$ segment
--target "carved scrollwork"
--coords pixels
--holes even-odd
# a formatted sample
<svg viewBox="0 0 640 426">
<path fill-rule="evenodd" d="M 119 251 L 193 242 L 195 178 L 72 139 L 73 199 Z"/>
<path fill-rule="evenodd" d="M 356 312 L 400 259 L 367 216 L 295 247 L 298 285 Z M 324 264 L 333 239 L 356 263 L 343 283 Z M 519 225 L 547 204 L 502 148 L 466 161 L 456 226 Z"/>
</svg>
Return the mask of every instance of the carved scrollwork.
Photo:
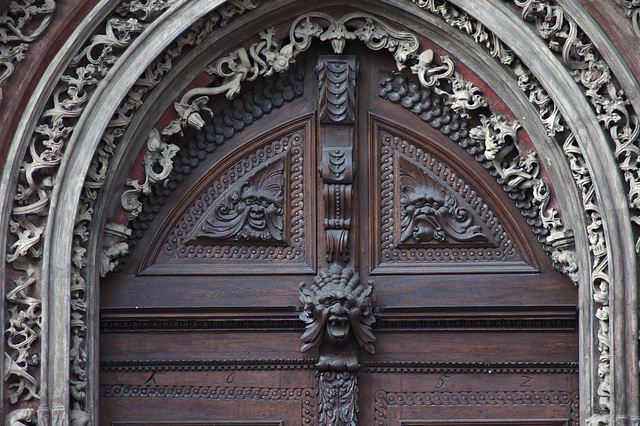
<svg viewBox="0 0 640 426">
<path fill-rule="evenodd" d="M 24 60 L 27 51 L 31 43 L 40 37 L 49 25 L 56 7 L 55 0 L 31 0 L 26 2 L 12 1 L 0 16 L 0 62 L 0 104 L 3 99 L 1 85 L 15 73 L 15 63 Z"/>
<path fill-rule="evenodd" d="M 487 237 L 480 226 L 473 224 L 473 217 L 467 209 L 458 206 L 458 202 L 452 194 L 446 192 L 444 186 L 428 175 L 423 172 L 413 163 L 404 159 L 400 159 L 400 242 L 426 243 L 433 242 L 443 243 L 454 241 L 466 242 L 473 241 L 489 241 Z"/>
<path fill-rule="evenodd" d="M 213 208 L 213 214 L 202 227 L 197 236 L 201 238 L 222 239 L 231 239 L 249 241 L 284 241 L 284 192 L 285 187 L 284 168 L 284 158 L 267 165 L 248 180 L 242 183 L 240 187 Z"/>
<path fill-rule="evenodd" d="M 393 53 L 398 69 L 404 69 L 408 60 L 415 57 L 419 47 L 418 39 L 414 34 L 394 29 L 373 15 L 360 12 L 349 13 L 339 18 L 320 12 L 312 12 L 298 17 L 290 27 L 288 44 L 283 40 L 278 40 L 273 27 L 258 34 L 260 41 L 250 46 L 248 50 L 242 47 L 232 52 L 207 68 L 207 72 L 220 80 L 216 86 L 195 88 L 187 91 L 175 106 L 178 117 L 163 130 L 162 134 L 169 135 L 181 132 L 188 125 L 200 129 L 204 121 L 199 113 L 201 109 L 209 114 L 210 110 L 204 107 L 210 96 L 224 94 L 228 99 L 232 99 L 240 93 L 240 84 L 245 81 L 253 81 L 260 76 L 267 76 L 287 71 L 300 53 L 308 50 L 314 38 L 330 42 L 336 54 L 341 54 L 347 40 L 359 40 L 372 50 L 387 50 Z M 459 86 L 460 94 L 451 101 L 461 108 L 471 108 L 473 103 L 464 99 L 475 96 L 465 87 Z M 347 79 L 351 73 L 346 72 Z"/>
</svg>

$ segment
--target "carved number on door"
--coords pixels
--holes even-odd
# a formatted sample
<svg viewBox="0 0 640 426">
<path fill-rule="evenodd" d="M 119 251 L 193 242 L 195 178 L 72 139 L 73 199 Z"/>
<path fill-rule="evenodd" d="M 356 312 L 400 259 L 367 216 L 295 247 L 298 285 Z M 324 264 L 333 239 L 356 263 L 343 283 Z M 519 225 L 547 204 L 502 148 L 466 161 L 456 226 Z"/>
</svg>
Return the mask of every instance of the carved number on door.
<svg viewBox="0 0 640 426">
<path fill-rule="evenodd" d="M 443 387 L 445 382 L 445 379 L 448 379 L 452 377 L 453 376 L 448 375 L 445 373 L 443 373 L 441 377 L 438 380 L 438 384 L 434 387 L 437 389 L 439 389 Z"/>
<path fill-rule="evenodd" d="M 533 386 L 529 384 L 533 379 L 534 378 L 530 377 L 524 375 L 522 376 L 521 377 L 526 380 L 520 385 L 520 387 L 525 388 L 530 388 Z"/>
</svg>

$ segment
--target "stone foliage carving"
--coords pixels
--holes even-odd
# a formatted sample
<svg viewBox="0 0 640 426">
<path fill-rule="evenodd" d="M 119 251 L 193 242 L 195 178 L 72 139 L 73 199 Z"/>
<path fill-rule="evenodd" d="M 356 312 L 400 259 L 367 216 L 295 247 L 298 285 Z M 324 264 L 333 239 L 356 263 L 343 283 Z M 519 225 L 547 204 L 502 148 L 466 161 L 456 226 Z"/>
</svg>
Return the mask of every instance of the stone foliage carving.
<svg viewBox="0 0 640 426">
<path fill-rule="evenodd" d="M 16 63 L 24 59 L 31 43 L 39 38 L 48 27 L 51 21 L 56 5 L 55 0 L 33 0 L 21 1 L 13 0 L 0 16 L 0 105 L 3 99 L 1 87 L 15 72 Z"/>
<path fill-rule="evenodd" d="M 300 300 L 303 306 L 303 310 L 300 314 L 300 319 L 306 323 L 305 331 L 301 338 L 304 343 L 301 349 L 303 352 L 317 346 L 325 344 L 337 346 L 343 346 L 355 339 L 358 344 L 370 353 L 374 353 L 373 343 L 375 339 L 371 331 L 371 326 L 375 320 L 373 313 L 373 304 L 375 300 L 373 289 L 373 282 L 361 283 L 359 275 L 348 268 L 344 268 L 338 265 L 332 265 L 330 269 L 322 269 L 315 278 L 311 287 L 307 289 L 305 283 L 300 283 Z M 333 364 L 332 368 L 337 369 L 346 368 L 350 369 L 358 367 Z M 321 368 L 329 368 L 328 364 L 323 364 L 324 360 L 320 358 L 319 363 Z"/>
<path fill-rule="evenodd" d="M 268 165 L 258 172 L 227 197 L 219 204 L 214 207 L 212 215 L 203 226 L 197 236 L 215 239 L 230 239 L 252 241 L 284 241 L 284 192 L 285 188 L 284 167 L 284 158 Z"/>
<path fill-rule="evenodd" d="M 207 123 L 203 129 L 199 131 L 173 159 L 172 169 L 166 180 L 167 184 L 156 183 L 152 185 L 149 195 L 141 194 L 142 213 L 133 219 L 129 225 L 132 230 L 132 234 L 127 243 L 131 249 L 137 245 L 145 230 L 167 198 L 178 185 L 181 180 L 195 169 L 206 156 L 246 127 L 285 104 L 300 96 L 303 92 L 303 77 L 292 71 L 272 76 L 259 81 L 219 114 Z M 119 265 L 124 264 L 127 259 L 126 255 L 119 259 Z"/>
<path fill-rule="evenodd" d="M 8 426 L 27 426 L 31 424 L 37 424 L 38 417 L 35 409 L 32 408 L 16 409 L 5 416 L 5 424 Z"/>
<path fill-rule="evenodd" d="M 400 243 L 412 242 L 417 243 L 463 241 L 488 241 L 487 237 L 480 226 L 473 224 L 473 218 L 467 209 L 458 206 L 458 202 L 452 194 L 446 192 L 444 187 L 432 177 L 422 172 L 419 168 L 409 161 L 401 160 L 400 171 Z"/>
<path fill-rule="evenodd" d="M 154 128 L 149 134 L 146 145 L 146 152 L 142 164 L 144 168 L 144 182 L 142 183 L 136 180 L 127 179 L 127 185 L 133 188 L 125 191 L 121 197 L 121 204 L 124 210 L 129 212 L 128 219 L 131 220 L 139 215 L 142 210 L 142 204 L 138 199 L 141 194 L 150 195 L 152 185 L 159 182 L 165 186 L 168 182 L 168 177 L 173 167 L 172 159 L 179 150 L 179 147 L 173 144 L 169 144 L 163 141 L 158 130 Z"/>
<path fill-rule="evenodd" d="M 637 156 L 639 131 L 637 114 L 631 109 L 631 105 L 610 72 L 609 67 L 581 28 L 564 11 L 562 7 L 549 1 L 533 0 L 516 1 L 515 5 L 520 8 L 523 19 L 534 23 L 541 37 L 548 41 L 549 49 L 562 55 L 562 60 L 577 82 L 583 86 L 605 133 L 611 136 L 622 173 L 629 186 L 628 198 L 632 212 L 636 211 L 638 171 Z M 597 344 L 599 359 L 596 370 L 600 380 L 597 392 L 602 415 L 596 415 L 586 421 L 596 424 L 608 424 L 611 399 L 610 359 L 609 294 L 608 250 L 601 216 L 591 177 L 582 153 L 573 134 L 564 135 L 563 149 L 572 169 L 576 183 L 581 190 L 584 205 L 587 212 L 587 230 L 592 259 L 591 280 L 594 302 L 599 306 L 595 313 L 598 325 Z M 537 109 L 550 137 L 560 135 L 567 127 L 557 108 L 540 84 L 520 62 L 516 61 L 511 66 L 520 89 L 528 96 L 531 103 Z M 461 21 L 472 23 L 468 28 L 473 28 L 476 23 L 474 19 L 452 6 L 436 7 L 434 2 L 426 0 L 413 0 L 417 5 L 441 17 L 451 25 L 458 28 Z M 577 277 L 577 269 L 571 259 L 567 264 L 567 271 Z M 632 217 L 634 225 L 640 222 L 636 212 Z"/>
<path fill-rule="evenodd" d="M 522 158 L 516 148 L 518 140 L 517 131 L 520 126 L 516 123 L 508 123 L 501 115 L 493 114 L 487 118 L 480 114 L 481 125 L 468 130 L 466 120 L 450 108 L 442 105 L 442 89 L 438 96 L 420 83 L 397 72 L 391 73 L 386 71 L 381 73 L 379 95 L 410 110 L 423 120 L 441 131 L 464 148 L 492 174 L 509 194 L 528 222 L 543 247 L 552 258 L 555 267 L 562 272 L 568 274 L 576 283 L 578 276 L 572 239 L 565 239 L 563 245 L 548 239 L 551 234 L 557 235 L 562 232 L 562 224 L 555 209 L 548 207 L 551 194 L 547 183 L 539 179 L 540 165 L 532 151 Z"/>
<path fill-rule="evenodd" d="M 637 113 L 616 80 L 609 67 L 587 35 L 560 5 L 547 1 L 531 0 L 514 2 L 520 8 L 523 19 L 534 23 L 541 38 L 547 41 L 551 50 L 559 53 L 564 64 L 574 78 L 583 88 L 605 133 L 609 135 L 615 147 L 614 151 L 623 177 L 628 186 L 628 201 L 632 216 L 632 224 L 637 235 L 640 223 L 640 176 L 638 158 L 640 147 L 640 121 Z M 589 219 L 587 227 L 593 262 L 591 281 L 593 289 L 593 300 L 600 305 L 595 314 L 599 324 L 598 339 L 599 358 L 598 373 L 601 379 L 597 392 L 602 413 L 610 413 L 611 402 L 609 304 L 609 288 L 608 255 L 602 220 L 591 179 L 581 167 L 586 168 L 574 137 L 570 135 L 565 139 L 564 148 L 578 185 L 582 189 L 583 201 Z M 637 34 L 638 5 L 636 1 L 624 1 L 620 2 L 627 9 Z M 588 421 L 609 423 L 605 415 Z M 636 252 L 640 253 L 640 238 L 636 238 Z"/>
<path fill-rule="evenodd" d="M 104 25 L 75 56 L 52 95 L 51 107 L 45 111 L 36 127 L 27 156 L 24 161 L 15 199 L 10 231 L 15 238 L 10 244 L 7 261 L 17 270 L 25 274 L 13 280 L 15 288 L 7 292 L 6 299 L 10 306 L 11 317 L 6 331 L 8 350 L 5 354 L 6 364 L 12 367 L 6 370 L 5 380 L 13 391 L 9 397 L 11 403 L 37 397 L 37 381 L 32 370 L 38 363 L 39 355 L 30 352 L 39 340 L 39 299 L 33 295 L 40 280 L 38 259 L 41 251 L 41 237 L 46 224 L 42 218 L 46 214 L 56 172 L 64 154 L 65 144 L 72 132 L 75 121 L 82 111 L 98 83 L 107 73 L 120 54 L 148 24 L 137 19 L 133 11 L 140 3 L 136 1 L 122 6 L 105 20 Z M 72 329 L 71 368 L 73 399 L 84 402 L 86 379 L 84 375 L 85 351 L 81 348 L 84 332 L 85 303 L 77 298 L 84 298 L 85 283 L 74 274 L 72 281 Z M 92 210 L 85 210 L 78 218 L 75 234 L 79 241 L 88 237 L 86 222 Z M 76 243 L 72 255 L 72 262 L 77 269 L 85 266 L 85 250 Z M 99 158 L 97 166 L 90 171 L 98 179 L 105 171 L 102 166 L 106 166 L 103 158 Z M 150 19 L 169 6 L 165 1 L 155 4 Z M 29 8 L 29 13 L 38 14 L 44 13 L 47 8 Z M 92 195 L 94 187 L 88 186 L 87 191 Z M 52 1 L 44 4 L 52 7 Z M 22 28 L 23 22 L 17 28 Z"/>
<path fill-rule="evenodd" d="M 30 261 L 37 258 L 40 239 L 43 228 L 39 217 L 28 217 L 24 207 L 34 208 L 34 212 L 43 212 L 48 204 L 47 194 L 54 182 L 50 176 L 54 176 L 59 162 L 60 145 L 64 144 L 73 126 L 68 124 L 60 126 L 56 132 L 59 137 L 50 141 L 52 155 L 43 157 L 51 160 L 50 164 L 41 168 L 46 173 L 31 173 L 30 178 L 36 182 L 32 185 L 21 177 L 19 193 L 29 192 L 26 198 L 33 197 L 25 202 L 18 200 L 18 205 L 14 209 L 14 217 L 11 222 L 12 234 L 19 244 L 13 245 L 14 241 L 10 242 L 11 248 L 9 258 L 14 257 L 10 262 L 22 273 L 21 282 L 33 279 L 32 284 L 40 278 L 33 273 L 40 269 Z M 429 0 L 416 0 L 417 4 L 425 8 L 430 7 L 446 21 L 468 34 L 487 47 L 492 54 L 506 65 L 512 62 L 513 58 L 500 42 L 495 39 L 495 35 L 489 33 L 474 19 L 450 6 L 437 4 Z M 601 290 L 600 283 L 608 292 L 607 256 L 601 220 L 595 203 L 596 208 L 591 210 L 592 218 L 589 234 L 592 239 L 592 253 L 596 253 L 604 263 L 599 262 L 602 274 L 593 285 Z M 543 106 L 539 109 L 541 118 L 546 125 L 550 134 L 558 133 L 559 119 L 555 107 L 542 90 L 538 92 L 539 86 L 522 90 L 531 95 L 532 103 Z M 225 22 L 225 15 L 216 15 L 216 19 L 211 21 L 206 20 L 199 22 L 201 31 L 190 31 L 187 38 L 181 37 L 177 45 L 172 46 L 173 54 L 179 54 L 183 47 L 197 42 L 207 35 L 218 24 Z M 165 71 L 155 64 L 141 80 L 131 93 L 132 97 L 126 101 L 134 100 L 137 90 L 143 93 L 156 85 Z M 101 147 L 100 164 L 107 164 L 109 157 L 106 153 L 111 143 L 118 138 L 118 133 L 130 122 L 125 116 L 123 124 L 115 124 L 110 127 L 105 135 L 105 146 Z M 85 195 L 84 206 L 79 212 L 79 216 L 86 226 L 90 221 L 90 197 Z M 72 82 L 74 75 L 67 73 L 64 81 L 81 88 L 75 92 L 85 97 L 84 83 Z M 68 104 L 77 116 L 82 112 L 84 100 L 72 100 Z M 50 148 L 38 142 L 33 149 L 37 156 Z M 591 201 L 595 202 L 591 182 L 586 182 L 585 186 L 586 192 L 591 194 Z M 523 72 L 523 87 L 530 85 L 525 80 L 530 78 L 526 69 L 520 68 Z M 129 113 L 135 111 L 135 101 L 125 104 Z M 577 145 L 568 144 L 577 150 L 575 158 L 583 160 Z M 29 258 L 29 263 L 20 265 L 18 258 Z M 74 259 L 82 259 L 81 250 L 74 252 Z M 609 323 L 604 313 L 599 315 L 605 325 Z M 241 12 L 233 8 L 240 2 L 233 2 L 232 15 Z M 609 330 L 600 326 L 605 340 Z M 590 179 L 585 165 L 582 177 Z M 606 297 L 607 292 L 599 290 L 598 297 Z M 8 301 L 10 307 L 19 306 L 15 301 Z M 93 177 L 89 176 L 88 187 L 94 184 Z M 168 53 L 168 63 L 171 64 L 171 54 Z M 20 305 L 17 311 L 21 313 L 24 308 Z M 193 42 L 187 41 L 193 34 Z M 72 117 L 66 117 L 67 121 L 73 121 Z M 127 116 L 124 111 L 118 113 Z M 541 98 L 536 97 L 536 93 L 540 94 Z M 13 378 L 20 377 L 14 374 Z"/>
<path fill-rule="evenodd" d="M 125 241 L 131 234 L 131 230 L 125 226 L 113 223 L 109 223 L 105 225 L 103 244 L 103 249 L 101 255 L 101 262 L 100 273 L 101 277 L 105 277 L 108 273 L 112 271 L 117 267 L 119 258 L 129 252 L 129 246 Z"/>
<path fill-rule="evenodd" d="M 207 73 L 222 80 L 213 87 L 196 88 L 189 90 L 175 106 L 178 117 L 163 130 L 163 134 L 170 135 L 181 132 L 188 125 L 198 129 L 204 122 L 200 114 L 200 109 L 212 115 L 211 110 L 202 108 L 208 101 L 208 96 L 223 94 L 231 100 L 240 93 L 240 86 L 243 81 L 253 81 L 260 76 L 268 76 L 286 71 L 295 61 L 295 57 L 309 48 L 313 39 L 330 42 L 336 54 L 341 54 L 347 40 L 359 40 L 372 50 L 389 50 L 394 56 L 398 69 L 404 68 L 407 61 L 416 56 L 419 44 L 416 36 L 410 33 L 393 29 L 375 16 L 359 12 L 349 13 L 338 19 L 322 12 L 313 12 L 301 16 L 294 21 L 289 32 L 289 44 L 277 39 L 274 27 L 259 33 L 260 41 L 250 46 L 248 50 L 242 47 L 207 67 Z M 461 87 L 456 105 L 461 108 L 472 107 L 473 103 L 464 101 L 470 89 Z M 441 78 L 455 79 L 460 76 L 448 76 L 442 77 L 433 77 L 436 82 Z M 429 63 L 424 63 L 423 68 L 428 67 Z"/>
</svg>

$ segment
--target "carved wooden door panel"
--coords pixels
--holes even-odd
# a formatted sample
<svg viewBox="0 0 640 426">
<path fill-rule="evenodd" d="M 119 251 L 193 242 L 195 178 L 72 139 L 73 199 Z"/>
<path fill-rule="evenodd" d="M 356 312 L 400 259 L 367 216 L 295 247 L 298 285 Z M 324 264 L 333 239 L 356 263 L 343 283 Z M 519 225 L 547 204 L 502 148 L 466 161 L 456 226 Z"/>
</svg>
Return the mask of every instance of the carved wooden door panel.
<svg viewBox="0 0 640 426">
<path fill-rule="evenodd" d="M 526 137 L 513 122 L 491 112 L 509 109 L 487 88 L 481 99 L 471 84 L 451 93 L 419 80 L 437 74 L 398 72 L 392 57 L 348 44 L 340 56 L 320 45 L 297 60 L 295 69 L 248 84 L 236 100 L 209 102 L 214 116 L 202 128 L 168 140 L 153 132 L 149 140 L 179 146 L 170 177 L 144 200 L 142 213 L 132 221 L 131 246 L 135 246 L 121 268 L 101 282 L 101 424 L 170 425 L 280 425 L 317 424 L 406 425 L 574 424 L 578 417 L 577 374 L 576 290 L 568 279 L 554 270 L 539 241 L 531 195 L 501 178 L 489 158 L 490 150 Z M 466 82 L 443 57 L 438 64 L 441 76 L 449 70 L 449 86 Z M 469 84 L 476 78 L 461 64 L 456 64 Z"/>
</svg>

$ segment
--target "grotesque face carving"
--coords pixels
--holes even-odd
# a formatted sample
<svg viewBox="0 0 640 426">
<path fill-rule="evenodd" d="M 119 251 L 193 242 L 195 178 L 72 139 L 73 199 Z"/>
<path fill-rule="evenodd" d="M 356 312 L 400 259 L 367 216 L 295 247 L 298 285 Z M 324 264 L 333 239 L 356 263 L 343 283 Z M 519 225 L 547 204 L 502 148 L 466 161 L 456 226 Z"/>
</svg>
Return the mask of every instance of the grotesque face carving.
<svg viewBox="0 0 640 426">
<path fill-rule="evenodd" d="M 284 174 L 284 161 L 280 160 L 266 166 L 245 182 L 230 195 L 225 198 L 216 206 L 212 215 L 202 227 L 198 237 L 204 237 L 218 239 L 233 239 L 243 241 L 284 241 L 284 200 L 283 191 L 285 179 Z"/>
<path fill-rule="evenodd" d="M 344 345 L 354 337 L 360 346 L 369 352 L 374 353 L 372 342 L 376 339 L 371 332 L 371 326 L 375 320 L 372 311 L 372 305 L 374 301 L 373 290 L 373 284 L 370 280 L 365 286 L 361 283 L 358 275 L 348 268 L 343 268 L 335 264 L 329 269 L 324 269 L 314 278 L 314 282 L 310 289 L 305 288 L 305 283 L 300 284 L 300 299 L 304 308 L 299 317 L 307 324 L 302 338 L 303 342 L 302 351 L 306 351 L 318 345 L 322 341 L 339 346 Z"/>
<path fill-rule="evenodd" d="M 474 241 L 488 241 L 487 237 L 480 226 L 473 224 L 474 218 L 467 209 L 460 207 L 452 191 L 446 191 L 443 185 L 413 162 L 400 158 L 399 162 L 400 166 L 400 242 L 406 244 L 427 244 L 449 243 L 453 241 L 463 242 Z"/>
</svg>

